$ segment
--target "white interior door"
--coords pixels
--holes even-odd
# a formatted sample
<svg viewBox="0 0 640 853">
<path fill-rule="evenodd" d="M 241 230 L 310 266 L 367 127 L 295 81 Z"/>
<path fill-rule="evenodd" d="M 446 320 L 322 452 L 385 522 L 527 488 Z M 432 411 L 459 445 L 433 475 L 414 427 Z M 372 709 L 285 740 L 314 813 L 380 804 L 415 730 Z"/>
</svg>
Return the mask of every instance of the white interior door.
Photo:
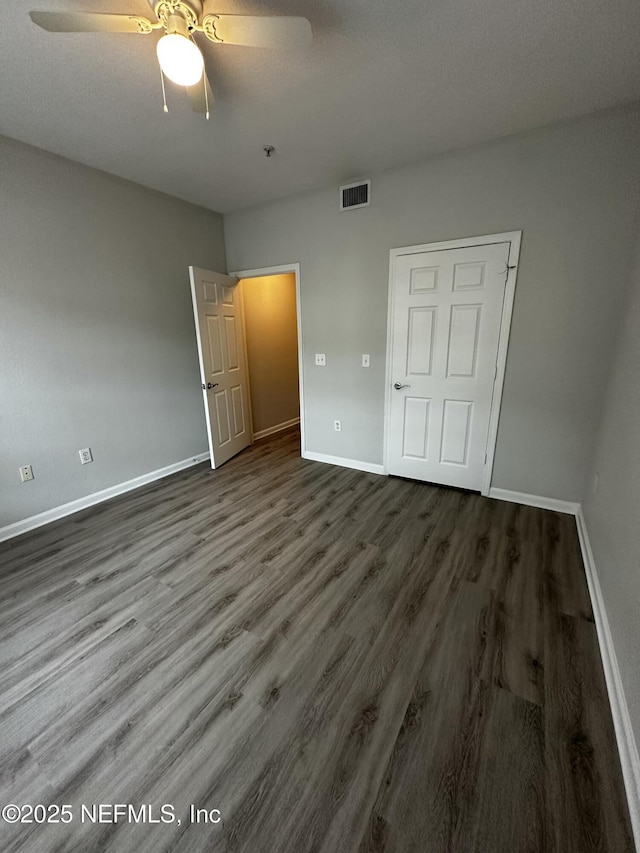
<svg viewBox="0 0 640 853">
<path fill-rule="evenodd" d="M 390 474 L 480 491 L 482 486 L 496 367 L 510 243 L 506 242 L 396 255 L 392 262 L 391 391 L 387 445 L 387 463 Z"/>
<path fill-rule="evenodd" d="M 237 278 L 195 267 L 189 267 L 204 403 L 212 468 L 217 468 L 251 443 L 251 425 L 241 296 Z"/>
</svg>

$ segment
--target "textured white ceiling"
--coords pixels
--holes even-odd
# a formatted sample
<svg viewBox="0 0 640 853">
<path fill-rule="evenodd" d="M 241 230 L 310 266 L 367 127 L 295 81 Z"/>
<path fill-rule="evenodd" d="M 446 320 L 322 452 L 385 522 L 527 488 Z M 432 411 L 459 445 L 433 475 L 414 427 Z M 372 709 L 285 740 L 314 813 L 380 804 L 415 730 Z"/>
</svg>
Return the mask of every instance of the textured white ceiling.
<svg viewBox="0 0 640 853">
<path fill-rule="evenodd" d="M 640 98 L 640 4 L 635 0 L 339 0 L 208 0 L 208 10 L 223 13 L 304 15 L 310 19 L 314 33 L 313 47 L 301 52 L 259 50 L 205 43 L 218 104 L 209 122 L 191 112 L 184 92 L 168 85 L 169 115 L 163 113 L 155 44 L 159 35 L 48 34 L 30 22 L 29 9 L 102 11 L 149 15 L 147 0 L 4 0 L 0 5 L 0 133 L 222 212 L 420 160 L 439 153 Z M 268 161 L 261 150 L 264 144 L 274 145 L 277 153 Z"/>
</svg>

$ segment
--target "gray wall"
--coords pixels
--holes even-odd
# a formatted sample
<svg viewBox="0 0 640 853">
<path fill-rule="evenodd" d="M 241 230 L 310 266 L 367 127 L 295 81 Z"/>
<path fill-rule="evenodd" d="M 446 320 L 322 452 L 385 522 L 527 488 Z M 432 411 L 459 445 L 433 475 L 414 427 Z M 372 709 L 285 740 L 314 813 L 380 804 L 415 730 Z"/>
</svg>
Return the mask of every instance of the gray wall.
<svg viewBox="0 0 640 853">
<path fill-rule="evenodd" d="M 640 557 L 640 251 L 623 313 L 623 323 L 612 371 L 590 478 L 583 505 L 583 509 L 634 730 L 636 741 L 640 745 Z M 594 493 L 594 476 L 598 473 L 597 489 Z"/>
<path fill-rule="evenodd" d="M 224 271 L 226 267 L 221 216 L 7 139 L 0 138 L 0 527 L 207 450 L 187 268 L 190 263 Z M 22 485 L 18 475 L 19 465 L 33 464 L 35 480 Z M 95 462 L 81 467 L 77 450 L 90 445 Z"/>
<path fill-rule="evenodd" d="M 637 108 L 604 114 L 432 160 L 426 164 L 373 176 L 371 208 L 339 213 L 337 187 L 225 215 L 226 247 L 231 270 L 300 262 L 307 450 L 381 464 L 382 460 L 388 273 L 390 248 L 519 229 L 524 231 L 493 482 L 496 487 L 573 501 L 582 499 L 622 298 L 623 282 L 628 280 L 635 234 L 633 228 L 634 189 L 640 178 L 640 113 Z M 317 369 L 313 364 L 314 352 L 327 352 L 327 367 Z M 360 368 L 360 353 L 372 353 L 371 369 Z M 342 419 L 343 432 L 333 432 L 333 419 Z"/>
</svg>

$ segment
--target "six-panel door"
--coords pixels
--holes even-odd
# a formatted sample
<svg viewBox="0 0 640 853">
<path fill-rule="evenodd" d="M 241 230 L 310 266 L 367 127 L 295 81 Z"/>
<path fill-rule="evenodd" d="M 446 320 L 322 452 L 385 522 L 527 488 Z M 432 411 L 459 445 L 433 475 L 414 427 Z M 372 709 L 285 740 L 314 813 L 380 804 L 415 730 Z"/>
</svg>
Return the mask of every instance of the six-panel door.
<svg viewBox="0 0 640 853">
<path fill-rule="evenodd" d="M 392 389 L 389 428 L 389 473 L 402 476 L 476 490 L 481 490 L 494 381 L 509 249 L 509 242 L 395 256 L 393 270 L 392 382 L 403 387 Z"/>
<path fill-rule="evenodd" d="M 210 447 L 212 467 L 218 467 L 249 444 L 251 439 L 249 416 L 248 388 L 241 311 L 237 280 L 225 275 L 197 268 L 190 268 L 193 300 L 198 332 L 198 345 Z"/>
</svg>

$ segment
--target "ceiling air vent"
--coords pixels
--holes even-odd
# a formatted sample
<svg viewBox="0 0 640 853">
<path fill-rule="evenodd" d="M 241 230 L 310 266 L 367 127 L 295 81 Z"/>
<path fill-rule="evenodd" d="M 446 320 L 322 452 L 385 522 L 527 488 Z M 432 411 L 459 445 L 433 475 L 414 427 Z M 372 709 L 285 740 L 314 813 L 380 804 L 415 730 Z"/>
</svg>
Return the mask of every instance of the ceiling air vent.
<svg viewBox="0 0 640 853">
<path fill-rule="evenodd" d="M 367 180 L 351 184 L 345 185 L 340 187 L 340 210 L 346 210 L 364 207 L 370 205 L 370 193 L 371 181 Z"/>
</svg>

